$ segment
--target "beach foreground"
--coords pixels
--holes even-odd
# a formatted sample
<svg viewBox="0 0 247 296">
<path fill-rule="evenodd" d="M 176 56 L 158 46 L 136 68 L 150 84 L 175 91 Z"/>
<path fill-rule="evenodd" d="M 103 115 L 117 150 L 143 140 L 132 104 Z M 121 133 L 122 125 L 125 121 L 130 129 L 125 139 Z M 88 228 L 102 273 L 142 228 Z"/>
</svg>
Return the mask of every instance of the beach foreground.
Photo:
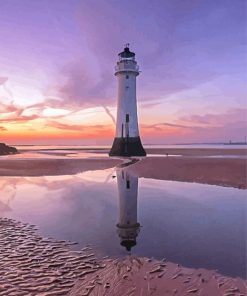
<svg viewBox="0 0 247 296">
<path fill-rule="evenodd" d="M 165 295 L 245 295 L 246 282 L 238 277 L 234 279 L 221 275 L 215 271 L 186 268 L 164 260 L 159 261 L 135 256 L 129 256 L 120 259 L 98 258 L 90 247 L 86 247 L 79 251 L 72 251 L 71 246 L 74 242 L 58 241 L 51 238 L 45 238 L 38 234 L 34 225 L 24 224 L 10 219 L 0 218 L 0 239 L 1 251 L 0 272 L 1 276 L 0 283 L 0 295 L 24 295 L 46 296 L 67 295 L 75 296 L 80 295 L 112 295 L 116 296 L 139 295 L 154 295 L 158 296 Z"/>
</svg>

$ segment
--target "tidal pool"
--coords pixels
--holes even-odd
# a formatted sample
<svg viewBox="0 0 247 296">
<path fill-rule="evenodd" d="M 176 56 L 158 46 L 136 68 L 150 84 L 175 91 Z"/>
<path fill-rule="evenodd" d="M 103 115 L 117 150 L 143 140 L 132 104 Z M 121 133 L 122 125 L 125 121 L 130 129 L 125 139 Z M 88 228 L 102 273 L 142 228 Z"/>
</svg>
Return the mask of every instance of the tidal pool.
<svg viewBox="0 0 247 296">
<path fill-rule="evenodd" d="M 126 169 L 110 169 L 98 171 L 86 172 L 71 176 L 17 177 L 1 177 L 0 184 L 0 216 L 36 225 L 44 236 L 50 236 L 56 239 L 75 241 L 79 243 L 77 249 L 89 244 L 94 246 L 102 255 L 117 256 L 122 256 L 130 252 L 135 255 L 151 257 L 159 259 L 165 258 L 169 261 L 189 267 L 197 268 L 214 269 L 225 275 L 244 278 L 246 274 L 246 191 L 232 188 L 171 181 L 164 181 L 140 178 L 129 175 Z"/>
</svg>

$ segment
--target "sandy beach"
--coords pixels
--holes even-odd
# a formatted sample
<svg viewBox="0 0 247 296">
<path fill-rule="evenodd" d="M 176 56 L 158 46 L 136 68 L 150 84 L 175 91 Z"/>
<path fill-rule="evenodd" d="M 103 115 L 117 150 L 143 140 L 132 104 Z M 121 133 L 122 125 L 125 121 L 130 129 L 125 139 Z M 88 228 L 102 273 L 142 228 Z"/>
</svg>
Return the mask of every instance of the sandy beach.
<svg viewBox="0 0 247 296">
<path fill-rule="evenodd" d="M 148 157 L 132 165 L 128 170 L 139 177 L 151 178 L 155 179 L 198 183 L 234 187 L 242 189 L 246 189 L 247 185 L 246 176 L 246 160 L 238 159 L 216 158 L 205 158 L 171 157 Z"/>
<path fill-rule="evenodd" d="M 132 256 L 129 256 L 123 259 L 107 260 L 104 261 L 106 268 L 96 271 L 96 273 L 88 276 L 84 281 L 78 281 L 68 294 L 69 296 L 86 295 L 106 295 L 123 296 L 138 295 L 147 296 L 152 295 L 156 296 L 171 295 L 208 295 L 212 296 L 223 295 L 233 296 L 238 295 L 244 295 L 246 289 L 245 282 L 239 278 L 234 279 L 222 276 L 215 271 L 210 271 L 202 269 L 192 269 L 183 267 L 174 263 L 168 262 L 164 259 L 160 261 Z"/>
<path fill-rule="evenodd" d="M 246 282 L 239 278 L 230 278 L 222 275 L 213 270 L 195 269 L 187 268 L 171 262 L 167 262 L 165 258 L 161 261 L 133 256 L 128 256 L 122 259 L 98 258 L 92 248 L 88 246 L 79 251 L 75 251 L 70 248 L 76 243 L 65 241 L 57 241 L 49 237 L 42 237 L 32 225 L 17 222 L 11 219 L 0 218 L 0 243 L 1 249 L 0 272 L 0 295 L 7 296 L 24 296 L 28 295 L 43 296 L 69 295 L 73 296 L 82 295 L 107 295 L 111 296 L 150 295 L 160 296 L 165 295 L 232 295 L 245 296 Z"/>
<path fill-rule="evenodd" d="M 119 258 L 103 258 L 97 255 L 96 251 L 87 246 L 79 251 L 73 249 L 74 242 L 56 240 L 50 237 L 43 237 L 35 227 L 36 226 L 6 218 L 0 218 L 0 243 L 1 249 L 0 272 L 0 295 L 19 296 L 33 295 L 37 296 L 78 295 L 141 296 L 186 295 L 204 295 L 245 296 L 247 282 L 238 277 L 234 278 L 221 274 L 215 270 L 190 268 L 165 260 L 157 260 L 139 256 L 129 255 Z M 82 172 L 107 169 L 115 167 L 125 167 L 130 174 L 139 177 L 163 180 L 199 183 L 246 189 L 246 159 L 240 157 L 245 155 L 246 151 L 237 149 L 148 149 L 149 154 L 157 154 L 143 158 L 127 158 L 123 159 L 103 157 L 93 158 L 80 158 L 66 157 L 67 152 L 55 153 L 64 158 L 46 158 L 45 156 L 37 158 L 21 158 L 21 154 L 16 158 L 11 156 L 0 158 L 0 176 L 7 176 L 12 177 L 19 176 L 28 177 L 72 175 Z M 222 157 L 209 157 L 214 155 L 223 156 L 241 156 L 232 158 Z M 98 154 L 106 153 L 106 150 L 98 150 Z"/>
</svg>

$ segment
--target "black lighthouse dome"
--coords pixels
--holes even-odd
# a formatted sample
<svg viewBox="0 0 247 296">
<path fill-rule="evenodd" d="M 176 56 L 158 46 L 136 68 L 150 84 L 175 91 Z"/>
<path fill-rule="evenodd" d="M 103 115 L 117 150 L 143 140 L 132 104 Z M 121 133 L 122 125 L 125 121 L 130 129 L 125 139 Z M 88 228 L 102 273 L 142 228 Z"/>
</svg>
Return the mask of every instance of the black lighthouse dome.
<svg viewBox="0 0 247 296">
<path fill-rule="evenodd" d="M 121 243 L 121 245 L 125 247 L 127 251 L 131 251 L 131 248 L 135 246 L 136 244 L 136 240 L 126 239 L 127 240 L 123 240 Z"/>
<path fill-rule="evenodd" d="M 135 57 L 135 53 L 130 51 L 129 48 L 129 44 L 126 44 L 126 45 L 123 52 L 119 53 L 119 57 L 122 58 L 131 58 Z"/>
</svg>

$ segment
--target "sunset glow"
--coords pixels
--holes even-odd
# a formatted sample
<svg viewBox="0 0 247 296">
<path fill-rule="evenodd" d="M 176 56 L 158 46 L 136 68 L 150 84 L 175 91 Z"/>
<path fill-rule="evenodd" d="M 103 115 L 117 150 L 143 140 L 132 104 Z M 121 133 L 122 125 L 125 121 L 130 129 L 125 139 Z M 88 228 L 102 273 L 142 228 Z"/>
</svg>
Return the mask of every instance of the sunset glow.
<svg viewBox="0 0 247 296">
<path fill-rule="evenodd" d="M 117 84 L 114 75 L 114 66 L 117 60 L 117 56 L 126 42 L 130 42 L 142 71 L 137 80 L 138 86 L 137 90 L 140 131 L 144 144 L 153 143 L 182 143 L 244 141 L 246 134 L 246 97 L 245 77 L 246 63 L 245 48 L 246 42 L 245 5 L 244 1 L 156 1 L 154 6 L 150 1 L 133 1 L 131 10 L 125 1 L 47 1 L 14 0 L 1 2 L 0 13 L 0 41 L 1 45 L 0 68 L 0 141 L 12 144 L 99 144 L 110 145 L 114 136 L 115 130 Z"/>
</svg>

